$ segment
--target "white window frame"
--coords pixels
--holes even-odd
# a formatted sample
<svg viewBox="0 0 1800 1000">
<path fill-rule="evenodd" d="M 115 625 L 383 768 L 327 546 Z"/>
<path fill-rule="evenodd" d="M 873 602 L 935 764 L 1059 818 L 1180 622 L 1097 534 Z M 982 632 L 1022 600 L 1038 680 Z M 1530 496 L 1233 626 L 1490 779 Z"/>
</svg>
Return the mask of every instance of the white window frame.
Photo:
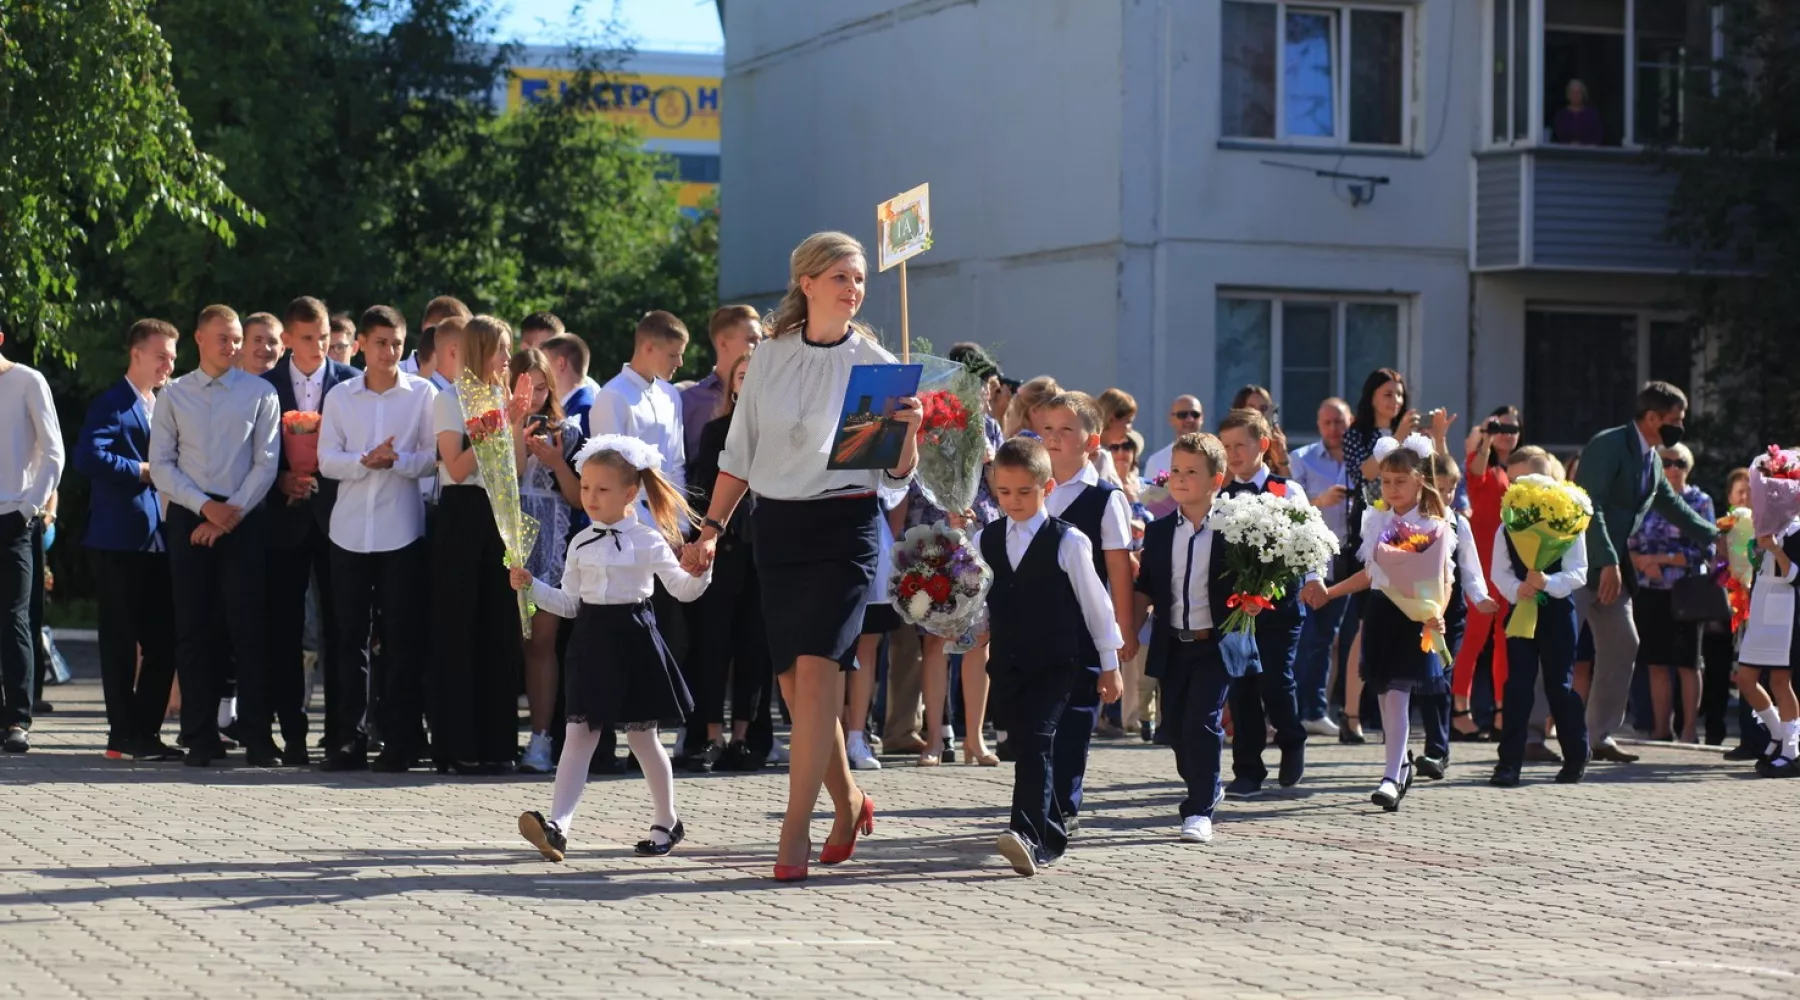
<svg viewBox="0 0 1800 1000">
<path fill-rule="evenodd" d="M 1494 139 L 1493 74 L 1483 73 L 1481 149 L 1533 148 L 1642 151 L 1643 147 L 1636 134 L 1637 73 L 1639 65 L 1636 11 L 1638 0 L 1620 0 L 1624 5 L 1624 79 L 1622 83 L 1625 102 L 1621 145 L 1612 147 L 1574 147 L 1547 141 L 1544 136 L 1548 124 L 1544 118 L 1544 40 L 1547 30 L 1572 27 L 1546 23 L 1543 0 L 1518 0 L 1514 13 L 1522 6 L 1530 17 L 1529 37 L 1528 126 L 1525 138 Z M 1493 67 L 1501 40 L 1494 38 L 1493 14 L 1495 5 L 1514 0 L 1485 0 L 1482 7 L 1483 66 Z M 1710 58 L 1716 61 L 1724 52 L 1722 9 L 1711 10 L 1712 30 Z M 1520 69 L 1516 60 L 1508 58 L 1507 97 L 1509 111 L 1515 90 L 1513 81 Z M 1580 30 L 1596 34 L 1616 34 L 1614 30 L 1580 26 Z M 1711 74 L 1714 89 L 1718 84 L 1716 68 Z"/>
<path fill-rule="evenodd" d="M 1353 374 L 1345 371 L 1345 345 L 1347 307 L 1356 303 L 1397 306 L 1397 323 L 1394 366 L 1403 372 L 1416 370 L 1414 308 L 1415 298 L 1407 295 L 1221 288 L 1215 294 L 1215 316 L 1219 300 L 1264 301 L 1271 303 L 1268 386 L 1278 405 L 1287 405 L 1286 388 L 1283 384 L 1284 341 L 1283 304 L 1331 304 L 1334 308 L 1333 368 L 1337 384 L 1332 387 L 1332 394 L 1354 402 L 1366 372 Z M 1309 423 L 1290 428 L 1284 420 L 1283 427 L 1290 441 L 1309 442 L 1317 438 L 1316 427 Z M 1215 400 L 1220 414 L 1229 406 L 1230 397 Z M 1312 406 L 1322 401 L 1312 401 L 1303 405 Z"/>
<path fill-rule="evenodd" d="M 1420 58 L 1422 42 L 1417 33 L 1418 20 L 1414 3 L 1349 3 L 1328 1 L 1280 0 L 1233 0 L 1249 4 L 1260 4 L 1276 8 L 1275 23 L 1274 138 L 1220 135 L 1225 142 L 1282 146 L 1306 146 L 1393 151 L 1413 150 L 1418 137 L 1415 125 L 1416 89 L 1415 66 Z M 1350 141 L 1349 100 L 1352 12 L 1361 10 L 1403 15 L 1401 135 L 1399 143 L 1360 143 Z M 1328 13 L 1334 18 L 1333 59 L 1333 137 L 1291 135 L 1287 132 L 1285 59 L 1287 14 L 1290 9 Z M 1222 95 L 1224 62 L 1221 57 L 1220 66 Z M 1225 45 L 1221 12 L 1221 48 Z"/>
<path fill-rule="evenodd" d="M 1651 325 L 1664 322 L 1686 324 L 1692 321 L 1692 316 L 1684 312 L 1638 306 L 1594 304 L 1590 303 L 1575 305 L 1560 303 L 1527 301 L 1524 311 L 1527 315 L 1534 312 L 1541 313 L 1634 316 L 1635 358 L 1636 362 L 1635 383 L 1640 386 L 1650 379 L 1651 343 Z M 1704 411 L 1703 363 L 1696 357 L 1690 360 L 1690 369 L 1682 383 L 1688 395 L 1690 414 Z M 1544 446 L 1553 450 L 1578 449 L 1586 445 L 1584 441 L 1569 442 L 1551 442 Z M 1518 348 L 1525 349 L 1522 338 Z M 1522 377 L 1530 377 L 1522 371 Z"/>
</svg>

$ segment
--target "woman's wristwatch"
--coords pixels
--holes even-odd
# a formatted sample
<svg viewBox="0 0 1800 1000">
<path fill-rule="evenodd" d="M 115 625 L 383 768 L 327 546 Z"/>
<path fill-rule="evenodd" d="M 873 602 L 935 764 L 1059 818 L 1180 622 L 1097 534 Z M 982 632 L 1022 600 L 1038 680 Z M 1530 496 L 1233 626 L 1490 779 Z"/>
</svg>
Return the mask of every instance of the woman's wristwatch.
<svg viewBox="0 0 1800 1000">
<path fill-rule="evenodd" d="M 703 529 L 709 527 L 715 531 L 715 536 L 722 536 L 726 530 L 725 524 L 711 517 L 702 517 L 701 524 Z"/>
</svg>

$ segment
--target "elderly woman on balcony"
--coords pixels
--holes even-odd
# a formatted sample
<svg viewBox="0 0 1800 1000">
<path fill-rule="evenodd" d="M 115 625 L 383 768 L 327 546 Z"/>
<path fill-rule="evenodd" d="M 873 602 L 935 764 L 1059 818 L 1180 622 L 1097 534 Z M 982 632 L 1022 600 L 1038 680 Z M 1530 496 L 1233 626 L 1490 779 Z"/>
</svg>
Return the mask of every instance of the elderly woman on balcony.
<svg viewBox="0 0 1800 1000">
<path fill-rule="evenodd" d="M 1598 146 L 1604 143 L 1603 127 L 1598 111 L 1588 103 L 1588 91 L 1584 82 L 1579 79 L 1571 79 L 1566 88 L 1566 106 L 1557 112 L 1552 122 L 1552 139 L 1557 144 L 1588 146 Z"/>
</svg>

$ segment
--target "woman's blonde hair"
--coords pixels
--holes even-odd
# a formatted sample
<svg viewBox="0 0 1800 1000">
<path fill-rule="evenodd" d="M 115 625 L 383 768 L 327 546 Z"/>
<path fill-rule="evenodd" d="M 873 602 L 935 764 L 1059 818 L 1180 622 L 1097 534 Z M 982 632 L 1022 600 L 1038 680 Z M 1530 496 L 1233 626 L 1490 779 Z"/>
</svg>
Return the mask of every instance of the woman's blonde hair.
<svg viewBox="0 0 1800 1000">
<path fill-rule="evenodd" d="M 1003 438 L 1010 438 L 1029 426 L 1029 412 L 1043 405 L 1063 390 L 1051 376 L 1040 376 L 1027 381 L 1018 387 L 1009 403 L 1003 423 Z"/>
<path fill-rule="evenodd" d="M 808 303 L 801 286 L 802 278 L 817 278 L 839 261 L 852 256 L 863 258 L 866 266 L 867 255 L 862 244 L 852 236 L 841 232 L 827 231 L 813 234 L 801 242 L 790 255 L 790 278 L 786 294 L 762 322 L 770 337 L 778 337 L 803 329 L 808 315 Z M 853 331 L 874 340 L 873 330 L 858 320 L 851 319 L 850 326 Z"/>
<path fill-rule="evenodd" d="M 505 365 L 493 365 L 493 360 L 499 353 L 502 340 L 510 344 L 512 337 L 512 328 L 503 320 L 490 315 L 476 315 L 465 322 L 463 329 L 463 365 L 478 378 L 499 385 L 505 383 L 501 372 Z"/>
<path fill-rule="evenodd" d="M 639 469 L 629 460 L 616 451 L 601 450 L 588 457 L 582 467 L 599 464 L 612 469 L 628 480 L 634 480 L 643 491 L 656 527 L 672 547 L 679 548 L 683 542 L 682 525 L 699 517 L 691 507 L 684 493 L 667 480 L 655 466 Z"/>
</svg>

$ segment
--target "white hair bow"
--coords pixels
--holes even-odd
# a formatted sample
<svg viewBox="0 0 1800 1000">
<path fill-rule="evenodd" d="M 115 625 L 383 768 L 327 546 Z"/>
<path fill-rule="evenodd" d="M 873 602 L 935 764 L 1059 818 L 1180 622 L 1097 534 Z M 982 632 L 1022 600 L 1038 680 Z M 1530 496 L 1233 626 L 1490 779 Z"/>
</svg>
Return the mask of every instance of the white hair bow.
<svg viewBox="0 0 1800 1000">
<path fill-rule="evenodd" d="M 639 471 L 652 468 L 660 468 L 663 458 L 659 449 L 639 439 L 623 435 L 607 434 L 590 438 L 576 454 L 575 465 L 577 471 L 591 458 L 604 452 L 612 452 L 618 454 Z"/>
<path fill-rule="evenodd" d="M 1393 437 L 1382 438 L 1375 443 L 1372 450 L 1372 456 L 1376 461 L 1381 461 L 1398 449 L 1403 448 L 1414 453 L 1421 460 L 1429 459 L 1435 449 L 1430 437 L 1413 432 L 1403 441 Z"/>
</svg>

